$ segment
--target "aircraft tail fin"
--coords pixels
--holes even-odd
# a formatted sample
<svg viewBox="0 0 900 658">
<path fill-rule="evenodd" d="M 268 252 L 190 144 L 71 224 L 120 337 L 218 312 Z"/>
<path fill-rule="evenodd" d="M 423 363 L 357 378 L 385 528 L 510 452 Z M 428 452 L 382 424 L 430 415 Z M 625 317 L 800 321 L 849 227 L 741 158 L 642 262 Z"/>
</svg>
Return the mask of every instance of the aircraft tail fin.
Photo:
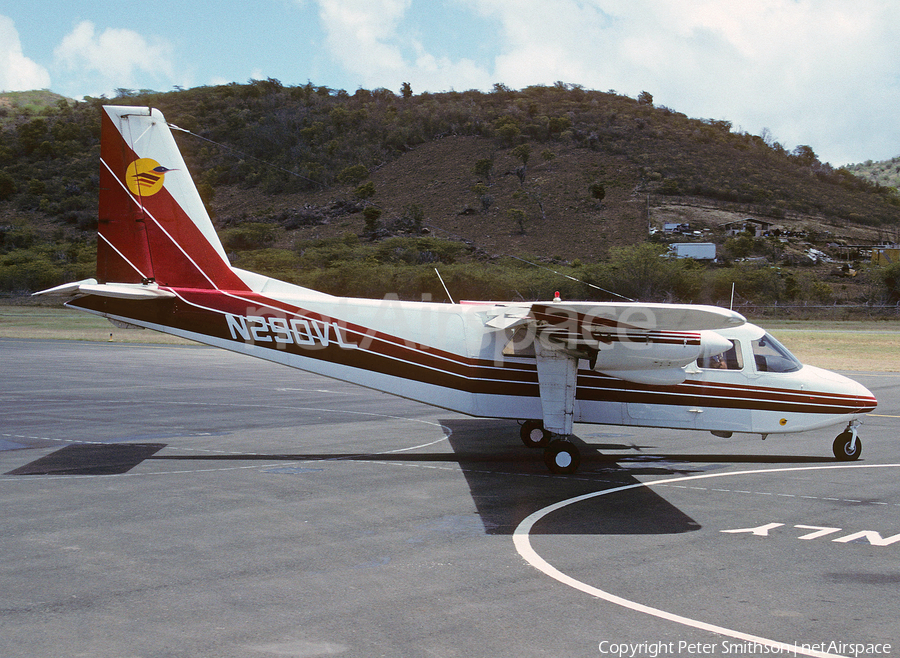
<svg viewBox="0 0 900 658">
<path fill-rule="evenodd" d="M 102 114 L 99 219 L 97 258 L 97 279 L 100 284 L 154 284 L 165 287 L 205 289 L 248 290 L 248 286 L 232 268 L 168 125 L 159 110 L 144 107 L 104 106 Z"/>
</svg>

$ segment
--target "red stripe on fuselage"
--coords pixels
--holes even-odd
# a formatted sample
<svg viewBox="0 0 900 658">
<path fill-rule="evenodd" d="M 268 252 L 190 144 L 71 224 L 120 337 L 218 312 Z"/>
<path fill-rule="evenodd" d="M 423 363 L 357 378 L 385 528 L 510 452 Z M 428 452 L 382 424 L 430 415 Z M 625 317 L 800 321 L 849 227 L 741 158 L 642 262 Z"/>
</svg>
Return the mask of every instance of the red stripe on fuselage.
<svg viewBox="0 0 900 658">
<path fill-rule="evenodd" d="M 509 360 L 498 361 L 474 358 L 406 340 L 397 336 L 307 310 L 254 293 L 175 289 L 179 300 L 139 301 L 89 297 L 74 301 L 72 305 L 229 341 L 246 342 L 234 338 L 226 323 L 226 314 L 277 319 L 319 322 L 318 331 L 328 331 L 328 344 L 300 345 L 293 336 L 290 343 L 278 342 L 270 328 L 256 334 L 262 341 L 249 340 L 255 346 L 340 365 L 476 394 L 510 395 L 536 397 L 540 396 L 535 363 Z M 704 405 L 708 407 L 748 409 L 813 414 L 842 414 L 865 413 L 875 408 L 874 398 L 813 391 L 692 381 L 670 386 L 639 385 L 582 368 L 578 373 L 577 400 L 680 406 Z"/>
<path fill-rule="evenodd" d="M 877 404 L 874 398 L 826 392 L 717 383 L 705 381 L 686 381 L 680 384 L 668 386 L 652 386 L 638 385 L 590 371 L 579 371 L 578 399 L 588 400 L 651 404 L 667 404 L 675 406 L 700 406 L 716 408 L 733 408 L 800 413 L 837 414 L 866 413 L 872 411 Z"/>
</svg>

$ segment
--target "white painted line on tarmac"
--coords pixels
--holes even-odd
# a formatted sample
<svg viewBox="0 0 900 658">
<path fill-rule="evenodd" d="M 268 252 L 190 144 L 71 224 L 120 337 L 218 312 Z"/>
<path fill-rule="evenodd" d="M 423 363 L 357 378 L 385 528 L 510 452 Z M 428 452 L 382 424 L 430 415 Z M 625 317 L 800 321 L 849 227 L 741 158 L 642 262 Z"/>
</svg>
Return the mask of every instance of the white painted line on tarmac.
<svg viewBox="0 0 900 658">
<path fill-rule="evenodd" d="M 546 575 L 564 584 L 589 595 L 632 610 L 691 627 L 748 642 L 758 643 L 778 651 L 820 658 L 841 658 L 839 654 L 827 653 L 746 633 L 685 617 L 623 598 L 587 584 L 563 573 L 546 561 L 533 549 L 530 539 L 530 533 L 534 525 L 543 518 L 565 507 L 594 498 L 631 489 L 711 478 L 785 472 L 863 468 L 898 468 L 900 464 L 844 464 L 830 466 L 792 467 L 694 475 L 622 486 L 582 495 L 556 503 L 535 512 L 522 521 L 514 531 L 513 540 L 518 553 L 531 565 Z"/>
</svg>

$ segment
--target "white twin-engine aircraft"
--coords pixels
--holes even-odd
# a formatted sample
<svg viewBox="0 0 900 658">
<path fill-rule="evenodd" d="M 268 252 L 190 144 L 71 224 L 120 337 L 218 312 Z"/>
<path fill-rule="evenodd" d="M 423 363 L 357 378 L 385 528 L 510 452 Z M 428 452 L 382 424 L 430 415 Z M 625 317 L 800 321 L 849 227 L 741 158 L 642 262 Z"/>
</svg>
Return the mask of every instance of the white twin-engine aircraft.
<svg viewBox="0 0 900 658">
<path fill-rule="evenodd" d="M 862 450 L 857 434 L 860 417 L 876 408 L 876 399 L 865 387 L 843 376 L 801 363 L 772 337 L 733 311 L 709 306 L 662 304 L 574 302 L 436 303 L 340 298 L 231 267 L 167 124 L 159 110 L 108 105 L 102 113 L 101 158 L 97 278 L 64 285 L 38 294 L 72 294 L 67 306 L 98 314 L 115 322 L 153 329 L 474 416 L 522 420 L 520 436 L 528 447 L 543 447 L 546 466 L 555 473 L 573 473 L 581 462 L 577 447 L 567 439 L 575 422 L 713 431 L 719 437 L 738 432 L 768 434 L 805 431 L 837 424 L 847 425 L 833 445 L 838 460 L 857 460 Z"/>
</svg>

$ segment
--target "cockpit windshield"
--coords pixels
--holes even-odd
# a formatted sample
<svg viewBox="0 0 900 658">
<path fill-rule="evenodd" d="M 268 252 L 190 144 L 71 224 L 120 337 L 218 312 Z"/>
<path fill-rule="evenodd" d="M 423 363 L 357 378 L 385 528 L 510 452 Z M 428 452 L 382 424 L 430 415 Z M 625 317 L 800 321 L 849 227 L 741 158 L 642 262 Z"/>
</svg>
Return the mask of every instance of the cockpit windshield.
<svg viewBox="0 0 900 658">
<path fill-rule="evenodd" d="M 773 372 L 784 373 L 797 371 L 802 367 L 802 363 L 793 356 L 790 351 L 768 333 L 757 340 L 752 341 L 752 346 L 757 372 Z"/>
</svg>

